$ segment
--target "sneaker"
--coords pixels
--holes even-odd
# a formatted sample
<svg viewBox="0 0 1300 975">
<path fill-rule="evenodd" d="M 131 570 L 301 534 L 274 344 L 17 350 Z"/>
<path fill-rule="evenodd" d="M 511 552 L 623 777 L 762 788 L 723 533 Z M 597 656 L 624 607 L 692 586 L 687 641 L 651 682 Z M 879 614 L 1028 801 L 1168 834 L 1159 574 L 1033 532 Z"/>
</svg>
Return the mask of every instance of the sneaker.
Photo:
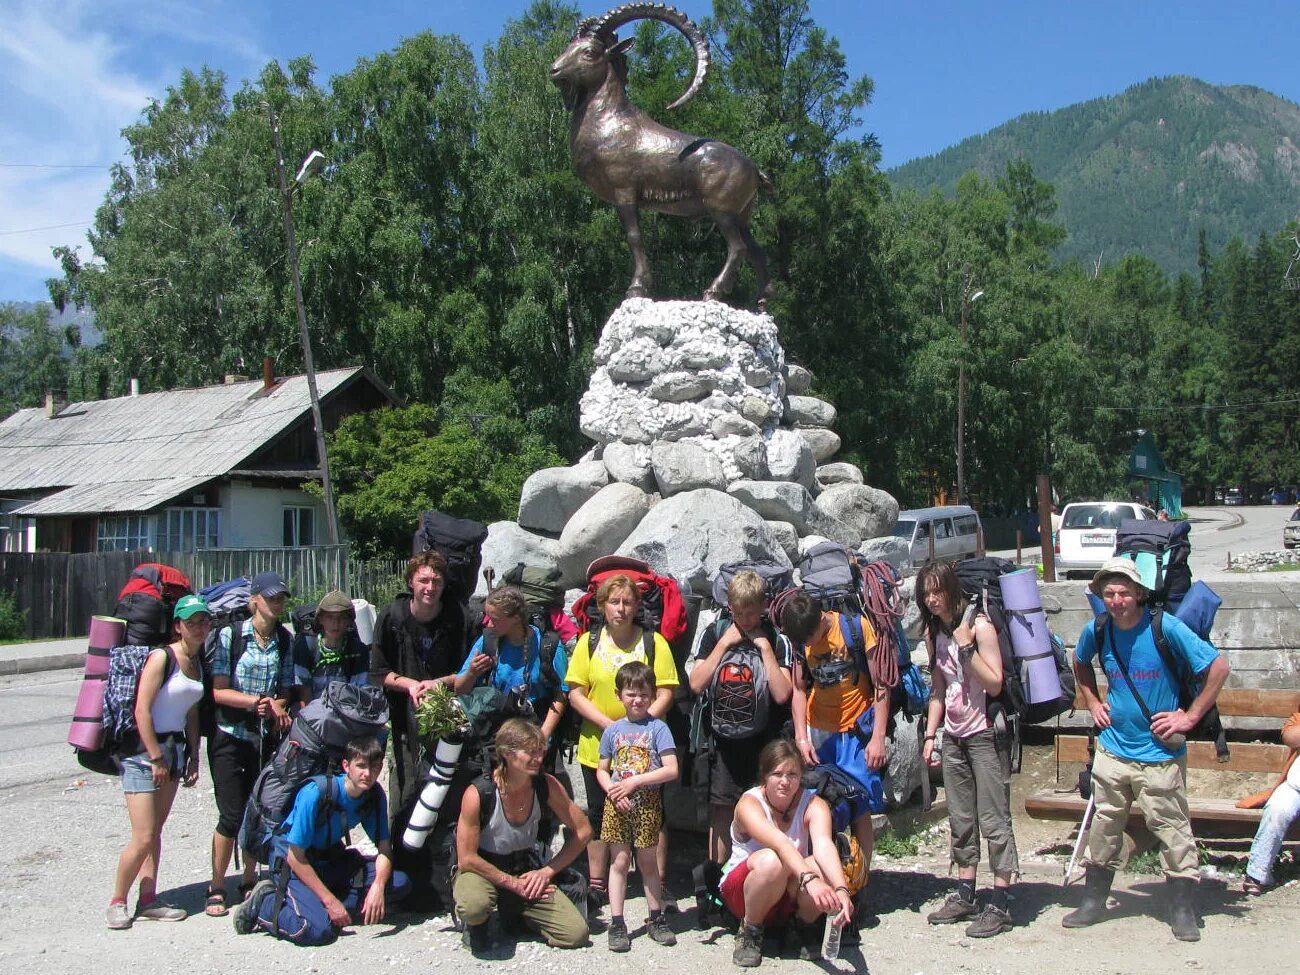
<svg viewBox="0 0 1300 975">
<path fill-rule="evenodd" d="M 135 917 L 138 919 L 175 922 L 184 920 L 189 914 L 186 910 L 155 900 L 147 906 L 137 906 Z"/>
<path fill-rule="evenodd" d="M 133 915 L 129 912 L 125 903 L 114 902 L 109 905 L 106 913 L 107 925 L 109 929 L 118 930 L 128 929 L 132 927 L 134 919 Z"/>
<path fill-rule="evenodd" d="M 609 951 L 623 953 L 631 950 L 631 940 L 625 922 L 617 921 L 611 921 L 607 933 Z"/>
<path fill-rule="evenodd" d="M 762 960 L 761 946 L 763 941 L 763 928 L 745 923 L 742 923 L 736 935 L 733 953 L 733 963 L 740 967 L 756 967 L 760 965 Z"/>
<path fill-rule="evenodd" d="M 941 906 L 927 916 L 928 923 L 934 925 L 954 923 L 968 918 L 972 918 L 979 914 L 979 908 L 975 901 L 969 901 L 962 897 L 960 892 L 952 892 Z"/>
<path fill-rule="evenodd" d="M 674 946 L 678 943 L 675 935 L 668 923 L 666 916 L 662 914 L 650 918 L 647 924 L 647 932 L 650 939 L 659 944 L 666 946 Z"/>
<path fill-rule="evenodd" d="M 1010 930 L 1013 926 L 1011 918 L 1008 912 L 989 904 L 965 930 L 965 936 L 973 938 L 988 938 Z"/>
<path fill-rule="evenodd" d="M 257 923 L 261 908 L 265 897 L 274 895 L 276 888 L 276 882 L 268 879 L 262 881 L 256 885 L 236 908 L 233 914 L 233 925 L 237 934 L 249 934 L 256 930 Z"/>
</svg>

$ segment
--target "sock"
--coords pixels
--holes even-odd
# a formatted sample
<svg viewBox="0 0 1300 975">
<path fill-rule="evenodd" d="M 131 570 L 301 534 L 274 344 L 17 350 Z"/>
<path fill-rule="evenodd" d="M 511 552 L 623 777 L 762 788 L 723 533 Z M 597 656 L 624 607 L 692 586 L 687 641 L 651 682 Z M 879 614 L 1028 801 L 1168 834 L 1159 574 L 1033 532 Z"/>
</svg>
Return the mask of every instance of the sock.
<svg viewBox="0 0 1300 975">
<path fill-rule="evenodd" d="M 655 910 L 654 908 L 649 911 L 649 919 L 653 921 L 661 917 L 663 913 L 662 909 Z"/>
<path fill-rule="evenodd" d="M 994 887 L 992 892 L 990 901 L 991 905 L 1005 912 L 1008 910 L 1008 889 L 1004 887 Z"/>
<path fill-rule="evenodd" d="M 620 914 L 618 915 L 613 915 L 611 919 L 611 926 L 625 927 L 624 916 Z"/>
<path fill-rule="evenodd" d="M 110 906 L 119 904 L 122 905 L 126 905 L 127 901 L 128 900 L 124 897 L 121 898 L 115 897 L 110 899 Z"/>
<path fill-rule="evenodd" d="M 976 887 L 975 880 L 959 880 L 958 887 L 958 891 L 963 900 L 972 903 L 975 901 Z"/>
</svg>

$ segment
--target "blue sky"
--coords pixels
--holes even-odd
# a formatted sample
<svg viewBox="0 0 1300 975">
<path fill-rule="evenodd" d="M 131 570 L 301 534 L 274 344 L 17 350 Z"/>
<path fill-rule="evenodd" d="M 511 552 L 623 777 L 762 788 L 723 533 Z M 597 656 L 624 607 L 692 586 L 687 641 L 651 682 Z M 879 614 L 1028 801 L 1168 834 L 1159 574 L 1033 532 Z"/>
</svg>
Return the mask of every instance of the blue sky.
<svg viewBox="0 0 1300 975">
<path fill-rule="evenodd" d="M 420 30 L 460 34 L 476 52 L 498 35 L 503 21 L 526 8 L 526 0 L 374 0 L 370 4 L 317 0 L 0 0 L 0 300 L 46 299 L 44 279 L 58 272 L 50 247 L 80 244 L 86 257 L 85 230 L 108 185 L 107 166 L 122 157 L 121 131 L 186 68 L 208 64 L 225 72 L 233 85 L 256 74 L 265 61 L 312 54 L 323 81 Z M 1154 75 L 1190 74 L 1215 84 L 1253 84 L 1300 103 L 1300 63 L 1294 41 L 1300 30 L 1300 8 L 1294 3 L 1237 0 L 1030 2 L 811 0 L 813 18 L 840 40 L 854 74 L 866 74 L 876 81 L 875 99 L 863 114 L 863 129 L 880 137 L 886 167 L 932 153 L 1028 111 L 1047 110 L 1123 90 Z M 696 18 L 710 13 L 711 0 L 677 0 L 675 5 Z M 583 2 L 583 12 L 598 13 L 617 1 Z"/>
</svg>

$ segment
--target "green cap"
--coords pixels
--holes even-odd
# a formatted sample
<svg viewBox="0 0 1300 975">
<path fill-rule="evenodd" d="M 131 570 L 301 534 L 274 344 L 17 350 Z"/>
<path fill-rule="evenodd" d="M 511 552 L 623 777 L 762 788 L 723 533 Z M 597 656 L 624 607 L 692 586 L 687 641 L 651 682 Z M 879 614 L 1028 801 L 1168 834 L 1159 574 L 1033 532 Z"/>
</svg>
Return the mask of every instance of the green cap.
<svg viewBox="0 0 1300 975">
<path fill-rule="evenodd" d="M 210 608 L 204 599 L 196 595 L 186 595 L 176 602 L 174 613 L 174 617 L 179 620 L 187 620 L 199 613 L 210 614 Z"/>
</svg>

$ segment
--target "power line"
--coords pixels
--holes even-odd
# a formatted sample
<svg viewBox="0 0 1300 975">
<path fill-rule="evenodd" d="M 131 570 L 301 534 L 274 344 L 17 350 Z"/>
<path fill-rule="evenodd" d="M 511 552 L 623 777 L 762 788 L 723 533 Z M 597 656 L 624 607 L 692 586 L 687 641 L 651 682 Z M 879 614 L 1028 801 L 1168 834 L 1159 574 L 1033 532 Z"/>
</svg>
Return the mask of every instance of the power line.
<svg viewBox="0 0 1300 975">
<path fill-rule="evenodd" d="M 38 164 L 8 163 L 0 162 L 0 168 L 54 169 L 93 169 L 97 170 L 110 168 L 112 164 Z"/>
<path fill-rule="evenodd" d="M 0 231 L 0 236 L 8 236 L 74 227 L 88 226 L 91 222 L 90 220 L 85 220 L 77 222 L 16 230 Z"/>
<path fill-rule="evenodd" d="M 1079 408 L 1095 411 L 1104 410 L 1135 412 L 1185 412 L 1215 410 L 1224 411 L 1300 403 L 1300 397 L 1290 397 L 1281 399 L 1225 404 L 1161 405 L 1148 406 L 1084 405 Z"/>
</svg>

